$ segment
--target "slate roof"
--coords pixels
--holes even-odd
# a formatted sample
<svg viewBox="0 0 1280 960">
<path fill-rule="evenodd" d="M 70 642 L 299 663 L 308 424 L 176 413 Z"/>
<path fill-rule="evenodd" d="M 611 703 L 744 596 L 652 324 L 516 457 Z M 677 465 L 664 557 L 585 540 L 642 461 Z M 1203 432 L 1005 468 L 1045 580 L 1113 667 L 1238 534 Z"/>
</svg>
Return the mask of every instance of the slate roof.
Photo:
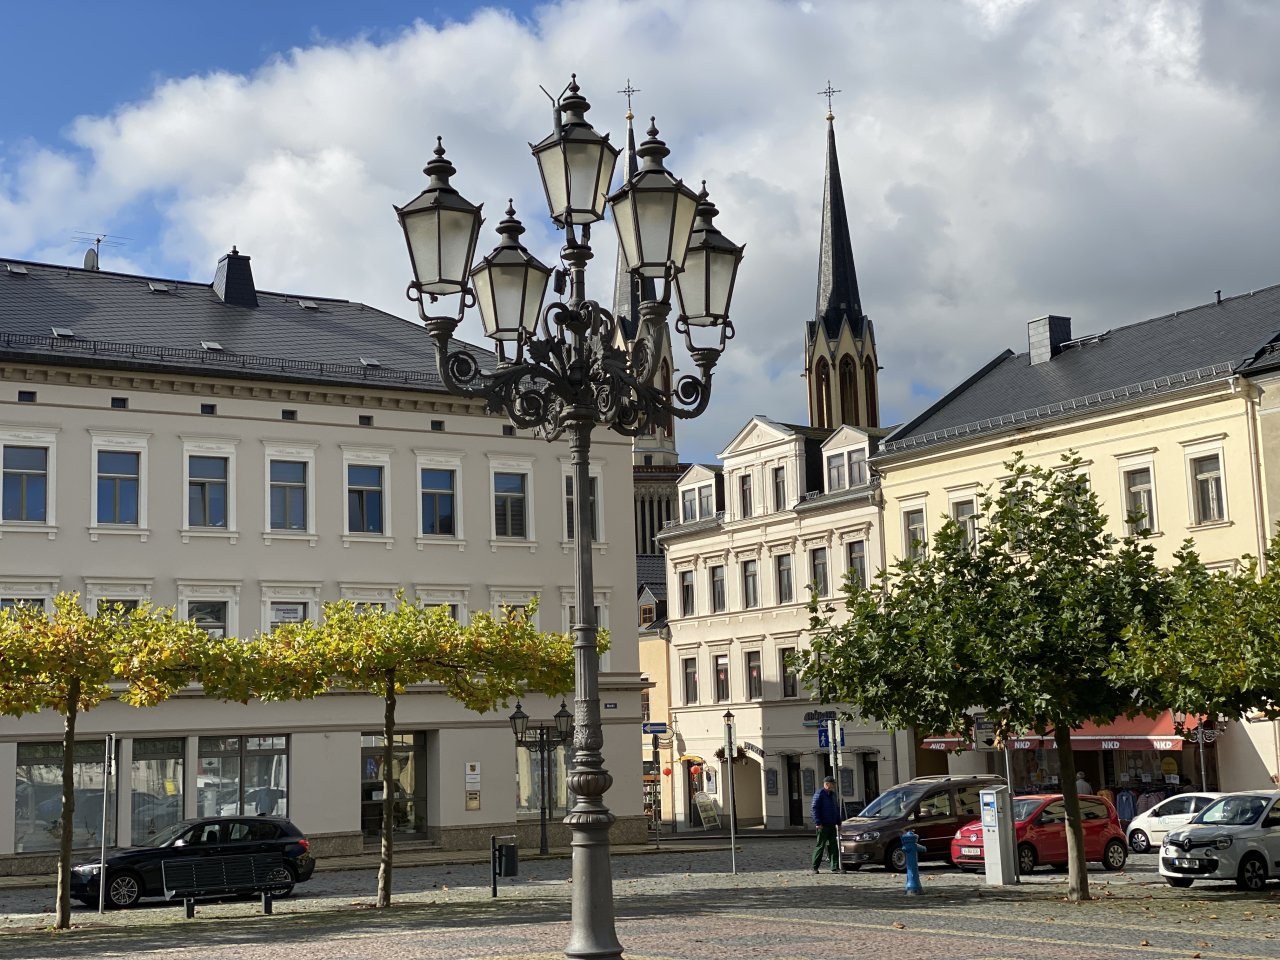
<svg viewBox="0 0 1280 960">
<path fill-rule="evenodd" d="M 659 555 L 636 555 L 637 589 L 638 593 L 647 586 L 656 599 L 665 602 L 667 595 L 666 560 L 665 556 Z"/>
<path fill-rule="evenodd" d="M 70 365 L 175 372 L 296 382 L 337 383 L 444 393 L 436 371 L 434 343 L 421 326 L 360 303 L 314 296 L 257 291 L 257 308 L 227 305 L 207 284 L 13 260 L 0 260 L 0 358 Z M 71 329 L 75 338 L 53 337 L 52 327 Z M 219 342 L 223 351 L 202 349 L 202 341 Z M 473 348 L 485 364 L 493 358 L 487 350 Z M 363 366 L 361 358 L 377 361 L 379 366 Z M 166 293 L 152 290 L 157 284 L 168 288 Z"/>
<path fill-rule="evenodd" d="M 862 312 L 854 258 L 836 148 L 833 117 L 828 115 L 827 149 L 815 319 L 809 325 L 808 333 L 810 341 L 816 336 L 818 323 L 822 325 L 829 340 L 838 338 L 843 324 L 849 323 L 856 338 L 861 338 L 866 319 Z"/>
<path fill-rule="evenodd" d="M 1124 403 L 1136 397 L 1169 393 L 1231 377 L 1280 334 L 1280 289 L 1278 285 L 1070 341 L 1056 357 L 1033 366 L 1027 353 L 1003 352 L 928 409 L 893 432 L 880 447 L 884 456 L 973 435 L 1009 429 L 1023 424 L 1057 418 Z"/>
</svg>

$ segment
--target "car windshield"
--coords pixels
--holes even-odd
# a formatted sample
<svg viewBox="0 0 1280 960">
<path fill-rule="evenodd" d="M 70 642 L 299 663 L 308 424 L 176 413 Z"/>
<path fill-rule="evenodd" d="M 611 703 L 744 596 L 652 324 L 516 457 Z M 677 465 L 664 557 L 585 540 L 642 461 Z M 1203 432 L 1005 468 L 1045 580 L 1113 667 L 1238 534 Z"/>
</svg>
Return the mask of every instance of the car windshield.
<svg viewBox="0 0 1280 960">
<path fill-rule="evenodd" d="M 1250 825 L 1261 816 L 1266 805 L 1266 798 L 1251 796 L 1227 796 L 1216 801 L 1202 811 L 1192 822 L 1196 824 L 1223 825 Z"/>
<path fill-rule="evenodd" d="M 881 819 L 904 817 L 918 800 L 923 791 L 923 787 L 913 786 L 894 787 L 882 794 L 862 811 L 859 816 L 866 818 Z"/>
<path fill-rule="evenodd" d="M 140 846 L 157 847 L 167 846 L 178 836 L 191 827 L 191 821 L 183 821 L 168 826 L 139 844 Z"/>
<path fill-rule="evenodd" d="M 1043 801 L 1039 799 L 1035 799 L 1020 798 L 1014 800 L 1013 807 L 1013 821 L 1019 822 L 1029 819 L 1039 808 Z"/>
</svg>

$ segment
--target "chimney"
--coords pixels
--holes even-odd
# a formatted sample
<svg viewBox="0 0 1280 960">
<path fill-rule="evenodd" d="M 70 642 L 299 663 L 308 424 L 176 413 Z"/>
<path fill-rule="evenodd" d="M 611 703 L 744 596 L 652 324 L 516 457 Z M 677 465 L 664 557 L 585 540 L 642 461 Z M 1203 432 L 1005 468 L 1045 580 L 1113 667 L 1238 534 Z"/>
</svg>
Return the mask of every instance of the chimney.
<svg viewBox="0 0 1280 960">
<path fill-rule="evenodd" d="M 240 255 L 234 245 L 229 254 L 225 255 L 219 260 L 213 284 L 213 290 L 224 303 L 237 306 L 256 308 L 258 303 L 249 257 Z"/>
<path fill-rule="evenodd" d="M 1071 339 L 1071 322 L 1069 317 L 1049 315 L 1028 322 L 1028 340 L 1031 365 L 1036 365 L 1047 362 L 1061 352 L 1062 345 Z"/>
</svg>

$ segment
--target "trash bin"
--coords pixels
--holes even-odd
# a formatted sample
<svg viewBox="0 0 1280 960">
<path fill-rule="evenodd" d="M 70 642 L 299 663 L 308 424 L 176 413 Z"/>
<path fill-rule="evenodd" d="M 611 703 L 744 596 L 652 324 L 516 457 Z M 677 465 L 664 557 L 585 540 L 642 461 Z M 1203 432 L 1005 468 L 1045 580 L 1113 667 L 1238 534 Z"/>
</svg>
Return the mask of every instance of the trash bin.
<svg viewBox="0 0 1280 960">
<path fill-rule="evenodd" d="M 497 876 L 504 877 L 513 877 L 518 876 L 518 848 L 516 844 L 498 844 L 497 849 Z"/>
</svg>

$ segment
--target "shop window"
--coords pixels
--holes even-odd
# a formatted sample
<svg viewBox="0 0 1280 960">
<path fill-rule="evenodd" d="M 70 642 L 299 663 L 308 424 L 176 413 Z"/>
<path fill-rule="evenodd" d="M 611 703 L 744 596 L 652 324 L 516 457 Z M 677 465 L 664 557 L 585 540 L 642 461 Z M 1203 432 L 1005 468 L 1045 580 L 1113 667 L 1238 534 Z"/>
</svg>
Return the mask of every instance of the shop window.
<svg viewBox="0 0 1280 960">
<path fill-rule="evenodd" d="M 62 744 L 58 742 L 17 743 L 16 751 L 14 851 L 20 853 L 58 850 L 62 830 Z M 100 844 L 103 819 L 104 775 L 104 740 L 85 740 L 75 743 L 72 764 L 72 774 L 75 808 L 70 826 L 73 848 L 95 848 Z M 108 843 L 114 843 L 114 817 L 108 817 Z"/>
<path fill-rule="evenodd" d="M 288 737 L 284 735 L 261 736 L 199 737 L 196 810 L 197 816 L 252 815 L 286 816 L 288 812 Z"/>
<path fill-rule="evenodd" d="M 426 732 L 395 733 L 392 743 L 393 835 L 422 835 L 427 829 Z M 382 832 L 384 788 L 385 737 L 379 732 L 364 732 L 361 737 L 361 830 L 366 837 L 380 837 Z"/>
<path fill-rule="evenodd" d="M 185 741 L 183 737 L 154 739 L 134 739 L 132 745 L 132 756 L 129 775 L 131 829 L 131 843 L 139 844 L 171 825 L 183 819 L 183 764 Z"/>
</svg>

